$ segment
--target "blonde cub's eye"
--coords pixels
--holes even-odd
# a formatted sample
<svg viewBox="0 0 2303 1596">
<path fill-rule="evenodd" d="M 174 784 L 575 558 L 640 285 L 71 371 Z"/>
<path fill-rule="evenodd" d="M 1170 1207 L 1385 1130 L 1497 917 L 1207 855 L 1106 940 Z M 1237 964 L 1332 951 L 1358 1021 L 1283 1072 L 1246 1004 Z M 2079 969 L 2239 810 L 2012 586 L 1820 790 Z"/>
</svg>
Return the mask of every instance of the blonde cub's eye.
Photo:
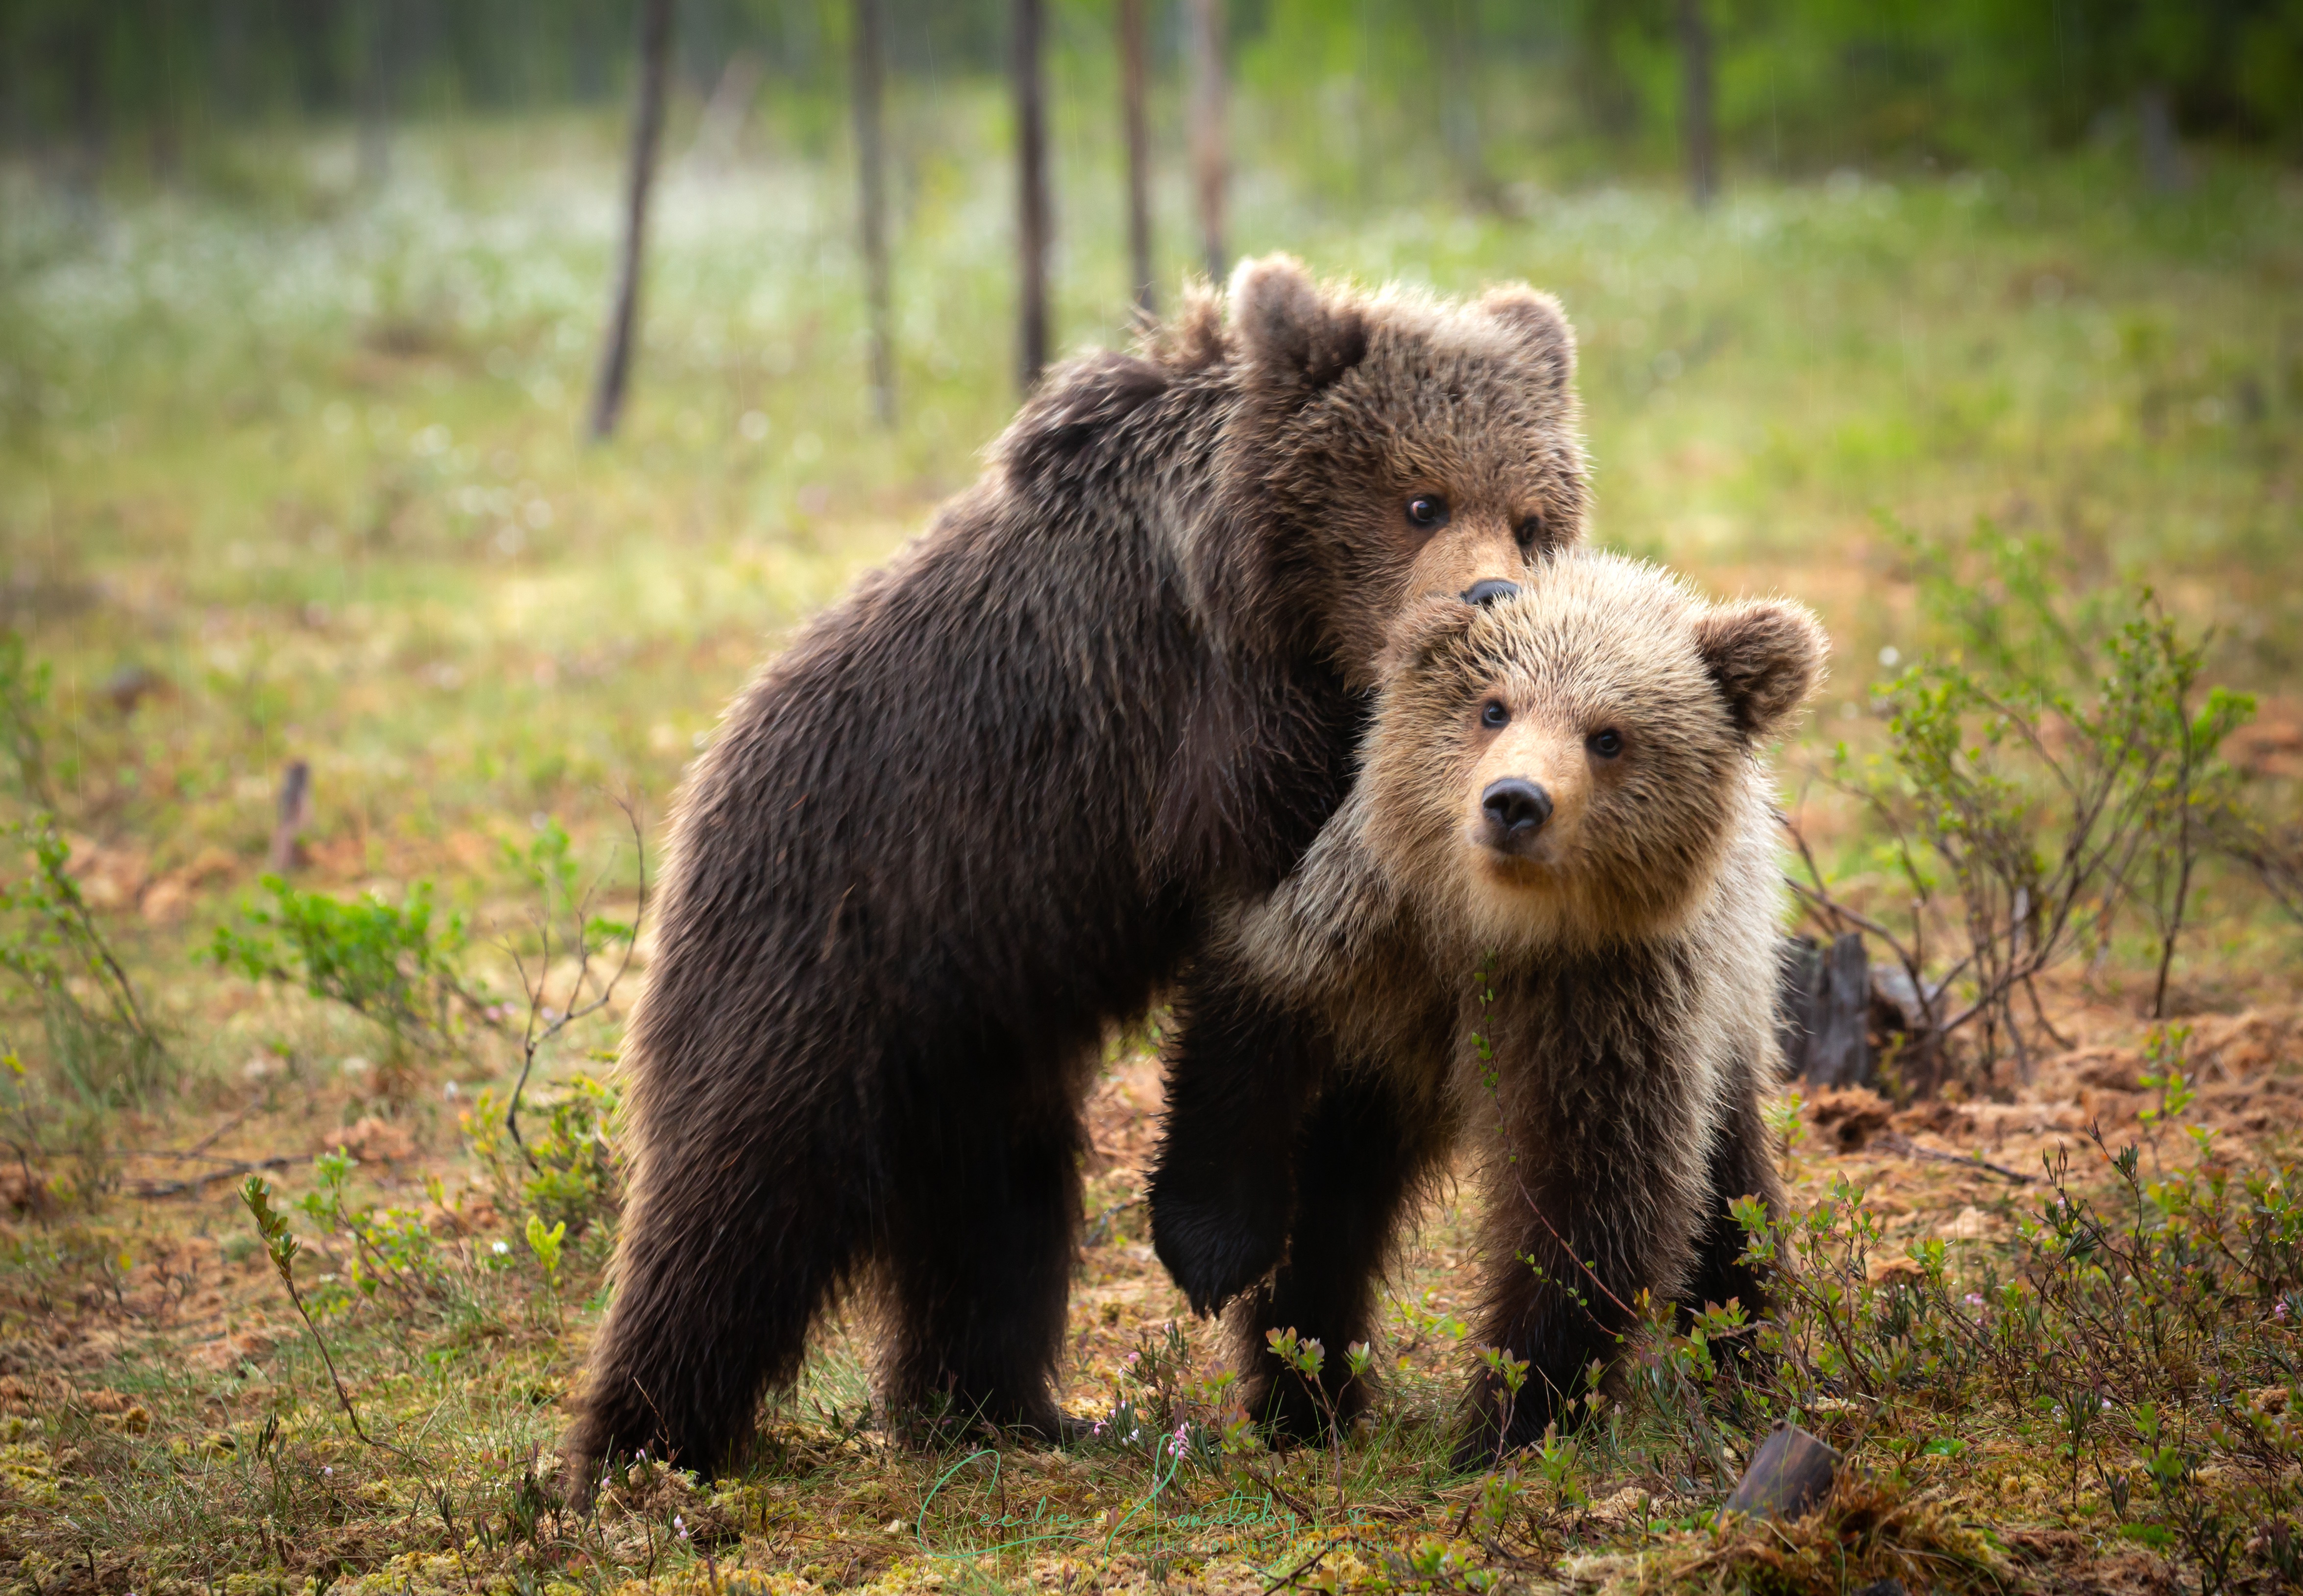
<svg viewBox="0 0 2303 1596">
<path fill-rule="evenodd" d="M 1487 729 L 1499 729 L 1508 724 L 1510 718 L 1508 709 L 1498 700 L 1489 700 L 1484 705 L 1480 713 L 1480 723 Z"/>
<path fill-rule="evenodd" d="M 1437 529 L 1448 520 L 1448 507 L 1444 498 L 1432 494 L 1420 494 L 1407 502 L 1406 517 L 1417 528 L 1427 530 Z"/>
<path fill-rule="evenodd" d="M 1599 758 L 1613 760 L 1623 752 L 1624 739 L 1618 731 L 1611 728 L 1593 734 L 1587 739 L 1587 748 Z"/>
</svg>

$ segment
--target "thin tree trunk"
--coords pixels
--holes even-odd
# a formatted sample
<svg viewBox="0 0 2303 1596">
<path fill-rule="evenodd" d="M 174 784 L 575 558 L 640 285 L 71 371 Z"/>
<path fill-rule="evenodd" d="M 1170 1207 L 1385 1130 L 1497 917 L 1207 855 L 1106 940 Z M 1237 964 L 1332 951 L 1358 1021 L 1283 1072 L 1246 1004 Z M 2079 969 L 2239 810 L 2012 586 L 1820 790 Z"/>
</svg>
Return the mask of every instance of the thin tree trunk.
<svg viewBox="0 0 2303 1596">
<path fill-rule="evenodd" d="M 1027 392 L 1035 386 L 1047 363 L 1050 338 L 1047 297 L 1047 261 L 1051 232 L 1046 151 L 1045 102 L 1041 55 L 1042 27 L 1042 0 L 1014 0 L 1012 10 L 1012 65 L 1017 106 L 1019 194 L 1018 241 L 1020 258 L 1019 371 L 1022 387 Z"/>
<path fill-rule="evenodd" d="M 895 420 L 895 380 L 892 335 L 890 270 L 886 233 L 885 156 L 883 130 L 883 51 L 882 0 L 855 0 L 854 99 L 860 189 L 860 237 L 865 271 L 873 416 L 882 428 L 893 427 Z"/>
<path fill-rule="evenodd" d="M 1227 173 L 1225 126 L 1226 99 L 1224 50 L 1226 23 L 1223 0 L 1185 0 L 1191 78 L 1190 143 L 1204 260 L 1211 281 L 1220 282 L 1226 273 L 1225 209 Z"/>
<path fill-rule="evenodd" d="M 1465 191 L 1477 204 L 1492 205 L 1494 186 L 1485 168 L 1480 132 L 1476 94 L 1477 65 L 1473 47 L 1473 21 L 1466 15 L 1466 0 L 1455 0 L 1447 8 L 1443 40 L 1447 80 L 1443 93 L 1441 119 L 1449 152 Z"/>
<path fill-rule="evenodd" d="M 392 63 L 392 0 L 367 0 L 362 8 L 360 77 L 359 84 L 357 175 L 359 187 L 371 191 L 382 188 L 389 177 L 390 156 L 389 130 L 391 82 Z"/>
<path fill-rule="evenodd" d="M 1704 0 L 1678 0 L 1678 21 L 1683 71 L 1683 113 L 1691 197 L 1698 208 L 1708 207 L 1717 193 L 1716 136 L 1714 106 L 1713 39 L 1709 24 L 1704 12 Z"/>
<path fill-rule="evenodd" d="M 1151 224 L 1148 191 L 1150 155 L 1146 113 L 1146 39 L 1142 0 L 1118 0 L 1118 21 L 1126 143 L 1130 262 L 1136 305 L 1147 316 L 1156 314 L 1156 300 L 1152 273 Z"/>
<path fill-rule="evenodd" d="M 631 145 L 623 242 L 616 287 L 589 426 L 592 437 L 601 441 L 613 435 L 626 395 L 637 329 L 639 290 L 648 202 L 664 116 L 672 18 L 672 0 L 642 0 L 638 100 Z"/>
<path fill-rule="evenodd" d="M 2152 84 L 2140 90 L 2138 97 L 2138 121 L 2140 149 L 2146 179 L 2152 190 L 2164 193 L 2181 191 L 2189 186 L 2189 172 L 2181 148 L 2170 97 L 2164 85 Z"/>
</svg>

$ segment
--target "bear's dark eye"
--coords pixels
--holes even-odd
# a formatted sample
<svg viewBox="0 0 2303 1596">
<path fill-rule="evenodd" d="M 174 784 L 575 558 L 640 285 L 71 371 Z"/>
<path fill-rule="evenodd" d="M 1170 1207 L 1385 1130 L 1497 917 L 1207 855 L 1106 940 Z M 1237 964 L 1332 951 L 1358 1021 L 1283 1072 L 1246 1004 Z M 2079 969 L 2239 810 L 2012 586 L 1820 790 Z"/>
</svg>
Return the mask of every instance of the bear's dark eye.
<svg viewBox="0 0 2303 1596">
<path fill-rule="evenodd" d="M 1480 714 L 1480 722 L 1483 727 L 1489 729 L 1499 729 L 1508 724 L 1510 718 L 1509 711 L 1504 704 L 1497 700 L 1491 699 L 1483 705 Z"/>
<path fill-rule="evenodd" d="M 1528 516 L 1520 522 L 1514 531 L 1515 539 L 1523 550 L 1531 550 L 1542 542 L 1545 530 L 1545 519 L 1540 512 Z"/>
<path fill-rule="evenodd" d="M 1433 530 L 1446 524 L 1449 516 L 1448 507 L 1444 498 L 1432 494 L 1420 494 L 1407 502 L 1406 515 L 1411 523 L 1421 529 Z"/>
<path fill-rule="evenodd" d="M 1600 730 L 1587 739 L 1587 747 L 1591 753 L 1600 758 L 1612 760 L 1620 755 L 1624 745 L 1621 733 L 1611 728 Z"/>
</svg>

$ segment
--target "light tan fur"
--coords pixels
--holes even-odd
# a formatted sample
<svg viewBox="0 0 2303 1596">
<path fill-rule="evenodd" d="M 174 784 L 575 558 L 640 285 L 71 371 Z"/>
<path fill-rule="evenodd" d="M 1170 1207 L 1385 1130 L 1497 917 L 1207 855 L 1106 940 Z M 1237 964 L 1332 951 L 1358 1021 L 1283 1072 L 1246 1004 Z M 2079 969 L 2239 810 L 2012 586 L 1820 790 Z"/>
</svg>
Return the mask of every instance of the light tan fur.
<svg viewBox="0 0 2303 1596">
<path fill-rule="evenodd" d="M 1718 1259 L 1725 1200 L 1750 1190 L 1776 1195 L 1758 1139 L 1758 1096 L 1781 1068 L 1773 1020 L 1782 886 L 1764 744 L 1812 692 L 1826 647 L 1812 615 L 1785 601 L 1715 605 L 1660 569 L 1613 555 L 1566 550 L 1542 561 L 1520 593 L 1489 604 L 1430 600 L 1403 614 L 1362 755 L 1361 780 L 1289 878 L 1222 927 L 1221 946 L 1246 984 L 1270 990 L 1334 1040 L 1338 1077 L 1366 1078 L 1414 1125 L 1405 1133 L 1436 1150 L 1469 1139 L 1480 1149 L 1489 1198 L 1488 1335 L 1499 1346 L 1531 1336 L 1546 1412 L 1592 1351 L 1557 1322 L 1545 1330 L 1541 1291 L 1521 1260 L 1554 1254 L 1553 1241 L 1602 1262 L 1586 1293 L 1680 1298 L 1734 1276 Z M 1540 784 L 1549 813 L 1529 834 L 1509 835 L 1481 806 L 1499 781 Z M 1493 1390 L 1472 1401 L 1484 1431 L 1525 1438 Z"/>
</svg>

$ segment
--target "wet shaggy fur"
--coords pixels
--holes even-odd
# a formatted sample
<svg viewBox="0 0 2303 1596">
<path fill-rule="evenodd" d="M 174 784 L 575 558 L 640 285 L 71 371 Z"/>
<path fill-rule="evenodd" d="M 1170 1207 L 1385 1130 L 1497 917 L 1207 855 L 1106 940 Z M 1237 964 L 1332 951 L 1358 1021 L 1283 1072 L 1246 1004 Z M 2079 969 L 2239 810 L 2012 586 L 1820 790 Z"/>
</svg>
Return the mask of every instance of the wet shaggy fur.
<svg viewBox="0 0 2303 1596">
<path fill-rule="evenodd" d="M 1216 900 L 1267 889 L 1294 866 L 1342 796 L 1387 628 L 1416 595 L 1524 571 L 1531 556 L 1579 536 L 1585 502 L 1570 331 L 1550 300 L 1514 286 L 1465 304 L 1317 285 L 1292 261 L 1246 262 L 1224 299 L 1202 292 L 1135 354 L 1094 353 L 1053 372 L 995 446 L 988 469 L 898 560 L 814 622 L 738 696 L 677 805 L 655 953 L 626 1043 L 633 1179 L 606 1316 L 568 1448 L 580 1487 L 609 1454 L 641 1448 L 707 1472 L 725 1465 L 751 1431 L 759 1398 L 799 1373 L 811 1322 L 843 1288 L 868 1286 L 882 1330 L 882 1397 L 889 1411 L 1058 1432 L 1054 1381 L 1079 1212 L 1080 1105 L 1100 1035 L 1177 975 Z M 1444 494 L 1438 525 L 1415 525 L 1405 505 Z"/>
<path fill-rule="evenodd" d="M 1613 1353 L 1642 1288 L 1664 1301 L 1762 1304 L 1726 1207 L 1739 1195 L 1780 1199 L 1759 1102 L 1780 1065 L 1773 1016 L 1780 878 L 1761 745 L 1813 690 L 1825 646 L 1812 616 L 1789 603 L 1710 605 L 1656 568 L 1594 553 L 1548 559 L 1523 590 L 1484 605 L 1436 599 L 1412 610 L 1365 740 L 1362 777 L 1294 874 L 1213 937 L 1168 1059 L 1168 1114 L 1151 1198 L 1158 1251 L 1202 1313 L 1245 1292 L 1232 1322 L 1252 1411 L 1299 1435 L 1317 1429 L 1320 1405 L 1265 1348 L 1265 1332 L 1289 1326 L 1334 1350 L 1369 1335 L 1377 1279 L 1408 1201 L 1460 1144 L 1476 1147 L 1487 1195 L 1486 1271 L 1476 1338 L 1531 1364 L 1516 1400 L 1484 1374 L 1468 1395 L 1459 1457 L 1467 1465 L 1535 1440 Z M 1545 818 L 1508 833 L 1486 806 L 1514 781 L 1544 789 Z M 1347 1414 L 1366 1394 L 1330 1392 Z"/>
</svg>

